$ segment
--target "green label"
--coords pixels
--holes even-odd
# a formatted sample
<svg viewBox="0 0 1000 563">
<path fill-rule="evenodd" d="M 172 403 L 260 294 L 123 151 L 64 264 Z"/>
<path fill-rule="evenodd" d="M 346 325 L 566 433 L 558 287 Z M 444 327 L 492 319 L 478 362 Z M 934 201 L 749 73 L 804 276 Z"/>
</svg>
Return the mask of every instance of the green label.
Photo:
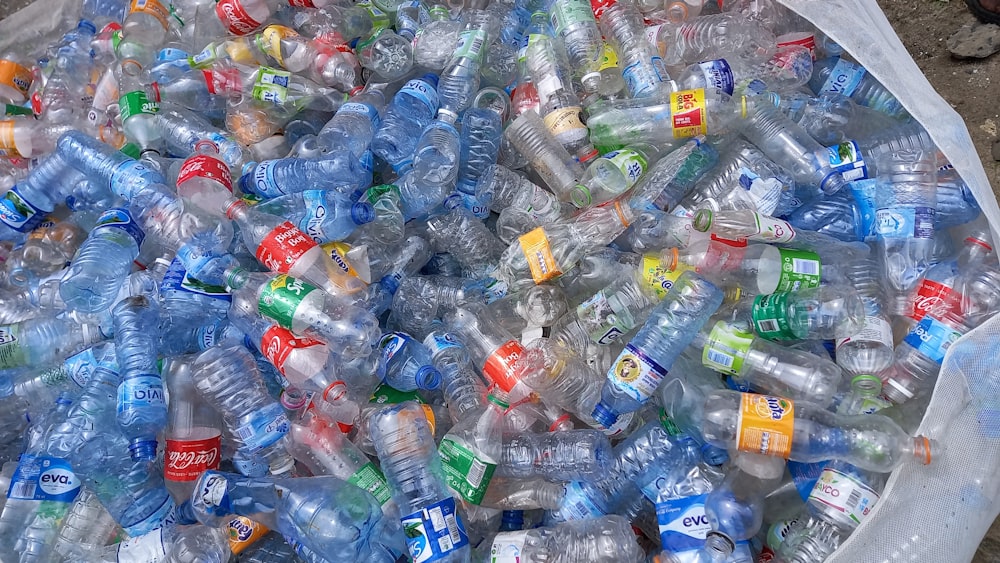
<svg viewBox="0 0 1000 563">
<path fill-rule="evenodd" d="M 351 476 L 347 482 L 369 492 L 381 505 L 385 505 L 390 498 L 390 492 L 386 481 L 380 470 L 371 462 L 369 462 Z"/>
<path fill-rule="evenodd" d="M 626 190 L 634 186 L 645 171 L 647 166 L 647 160 L 640 154 L 634 150 L 624 149 L 607 154 L 604 158 L 620 171 L 626 180 Z"/>
<path fill-rule="evenodd" d="M 781 269 L 777 291 L 796 291 L 800 289 L 813 288 L 820 286 L 821 272 L 821 264 L 819 255 L 810 251 L 779 248 Z"/>
<path fill-rule="evenodd" d="M 396 197 L 399 198 L 400 194 L 398 187 L 391 184 L 384 184 L 370 187 L 365 193 L 364 198 L 368 200 L 368 202 L 374 205 L 382 196 L 391 193 L 395 193 Z"/>
<path fill-rule="evenodd" d="M 259 297 L 258 305 L 260 314 L 274 320 L 279 326 L 291 330 L 296 309 L 309 293 L 318 289 L 313 286 L 282 273 L 265 283 Z"/>
<path fill-rule="evenodd" d="M 7 116 L 22 115 L 33 115 L 33 111 L 29 108 L 14 105 L 10 104 L 3 104 L 3 115 Z"/>
<path fill-rule="evenodd" d="M 753 340 L 753 334 L 739 330 L 723 321 L 718 321 L 709 335 L 708 342 L 703 350 L 703 365 L 709 368 L 722 373 L 739 376 L 746 356 Z"/>
<path fill-rule="evenodd" d="M 459 37 L 459 41 L 452 59 L 465 58 L 469 58 L 477 60 L 481 60 L 482 51 L 487 38 L 486 32 L 482 30 L 468 30 L 462 32 Z"/>
<path fill-rule="evenodd" d="M 119 99 L 119 104 L 120 116 L 123 123 L 131 116 L 139 114 L 155 114 L 159 109 L 159 104 L 148 99 L 146 92 L 140 90 L 127 93 Z"/>
<path fill-rule="evenodd" d="M 620 305 L 620 301 L 608 299 L 602 290 L 578 306 L 576 312 L 578 317 L 587 329 L 590 337 L 593 342 L 604 345 L 609 344 L 632 329 L 635 325 L 635 319 L 628 309 Z"/>
<path fill-rule="evenodd" d="M 590 2 L 579 0 L 558 0 L 551 5 L 551 10 L 550 21 L 556 35 L 560 35 L 569 27 L 578 23 L 595 22 L 594 12 Z"/>
<path fill-rule="evenodd" d="M 497 465 L 478 459 L 470 449 L 446 437 L 440 442 L 439 451 L 445 474 L 447 484 L 467 501 L 478 505 L 482 500 Z"/>
<path fill-rule="evenodd" d="M 20 326 L 16 324 L 12 325 L 0 326 L 0 369 L 5 369 L 22 366 L 26 364 L 25 353 L 19 338 Z"/>
<path fill-rule="evenodd" d="M 518 63 L 522 65 L 526 64 L 528 51 L 532 45 L 540 42 L 547 38 L 547 35 L 533 33 L 528 35 L 527 40 L 523 43 L 523 47 L 518 50 Z"/>
<path fill-rule="evenodd" d="M 408 401 L 415 401 L 419 403 L 426 403 L 416 391 L 401 391 L 393 387 L 386 383 L 382 383 L 375 389 L 369 402 L 377 404 L 399 404 Z"/>
<path fill-rule="evenodd" d="M 280 105 L 284 104 L 287 97 L 287 92 L 290 81 L 290 72 L 263 66 L 259 68 L 258 75 L 253 87 L 251 94 L 253 98 L 261 101 L 270 102 L 276 105 Z"/>
<path fill-rule="evenodd" d="M 659 420 L 662 426 L 667 433 L 672 436 L 676 436 L 681 434 L 681 430 L 676 425 L 663 408 L 659 408 Z"/>
<path fill-rule="evenodd" d="M 792 330 L 787 316 L 788 302 L 791 292 L 781 292 L 768 295 L 758 295 L 754 300 L 751 315 L 754 328 L 758 335 L 769 340 L 792 340 L 797 338 Z"/>
</svg>

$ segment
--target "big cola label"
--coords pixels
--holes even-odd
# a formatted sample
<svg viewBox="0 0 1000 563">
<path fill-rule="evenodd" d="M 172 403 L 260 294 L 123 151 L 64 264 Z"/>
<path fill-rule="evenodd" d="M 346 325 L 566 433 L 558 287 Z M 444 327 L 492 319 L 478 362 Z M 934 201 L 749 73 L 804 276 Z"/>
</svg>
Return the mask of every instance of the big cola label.
<svg viewBox="0 0 1000 563">
<path fill-rule="evenodd" d="M 950 287 L 935 281 L 925 279 L 919 287 L 913 300 L 912 312 L 909 317 L 920 322 L 928 313 L 937 318 L 941 318 L 948 313 L 960 313 L 961 300 L 962 296 L 959 292 Z"/>
<path fill-rule="evenodd" d="M 196 480 L 205 470 L 218 469 L 220 460 L 221 442 L 221 435 L 212 438 L 201 440 L 167 440 L 164 461 L 164 476 L 167 480 L 184 482 Z"/>
</svg>

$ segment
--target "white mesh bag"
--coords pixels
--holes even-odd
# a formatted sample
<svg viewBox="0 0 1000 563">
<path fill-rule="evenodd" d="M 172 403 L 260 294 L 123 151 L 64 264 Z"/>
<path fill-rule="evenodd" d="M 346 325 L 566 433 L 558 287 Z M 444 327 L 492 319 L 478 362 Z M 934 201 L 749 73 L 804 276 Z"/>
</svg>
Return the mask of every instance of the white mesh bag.
<svg viewBox="0 0 1000 563">
<path fill-rule="evenodd" d="M 969 561 L 1000 508 L 1000 315 L 956 341 L 946 356 L 931 402 L 917 432 L 935 439 L 947 449 L 928 466 L 905 464 L 893 473 L 874 511 L 827 561 L 838 563 L 869 563 L 898 562 L 947 563 Z M 996 240 L 1000 241 L 1000 210 L 962 118 L 934 90 L 905 49 L 874 0 L 778 0 L 826 33 L 886 86 L 922 125 L 972 190 L 990 224 Z"/>
</svg>

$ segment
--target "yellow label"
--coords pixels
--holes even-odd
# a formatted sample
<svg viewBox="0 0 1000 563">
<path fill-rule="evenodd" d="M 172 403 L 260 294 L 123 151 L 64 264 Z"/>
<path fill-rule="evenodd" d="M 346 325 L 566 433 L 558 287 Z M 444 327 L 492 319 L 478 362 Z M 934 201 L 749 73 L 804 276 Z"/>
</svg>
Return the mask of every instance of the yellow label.
<svg viewBox="0 0 1000 563">
<path fill-rule="evenodd" d="M 658 299 L 663 300 L 676 281 L 689 267 L 678 261 L 677 257 L 678 251 L 672 248 L 673 259 L 671 264 L 667 264 L 658 254 L 653 253 L 642 255 L 642 275 L 645 282 L 654 292 Z"/>
<path fill-rule="evenodd" d="M 518 238 L 523 253 L 527 261 L 532 277 L 536 284 L 544 282 L 561 274 L 550 247 L 544 228 L 539 227 Z"/>
<path fill-rule="evenodd" d="M 329 255 L 336 265 L 347 275 L 358 278 L 358 273 L 348 261 L 346 257 L 352 246 L 342 242 L 328 242 L 321 245 L 325 253 Z"/>
<path fill-rule="evenodd" d="M 772 396 L 743 393 L 738 424 L 737 446 L 740 451 L 780 457 L 787 459 L 791 451 L 794 426 L 794 402 L 789 399 Z"/>
<path fill-rule="evenodd" d="M 21 157 L 15 143 L 14 134 L 15 120 L 2 120 L 0 123 L 0 156 L 13 157 Z"/>
<path fill-rule="evenodd" d="M 580 119 L 580 114 L 582 110 L 580 107 L 564 107 L 566 108 L 555 109 L 544 116 L 543 122 L 553 136 L 558 137 L 564 134 L 580 131 L 587 131 L 586 127 Z"/>
<path fill-rule="evenodd" d="M 157 19 L 165 30 L 168 28 L 168 23 L 169 11 L 157 0 L 132 0 L 130 4 L 130 13 L 144 13 Z"/>
<path fill-rule="evenodd" d="M 251 39 L 247 37 L 238 37 L 223 43 L 223 48 L 228 56 L 235 62 L 245 64 L 255 64 L 256 60 L 248 43 Z"/>
<path fill-rule="evenodd" d="M 706 106 L 704 89 L 699 89 L 679 91 L 670 93 L 671 125 L 674 138 L 686 138 L 707 134 Z"/>
<path fill-rule="evenodd" d="M 606 43 L 604 43 L 602 56 L 599 71 L 603 71 L 610 68 L 614 68 L 618 66 L 618 60 L 616 52 Z"/>
<path fill-rule="evenodd" d="M 31 70 L 10 60 L 0 60 L 0 85 L 12 87 L 18 90 L 26 99 L 32 80 Z"/>
<path fill-rule="evenodd" d="M 431 405 L 425 404 L 421 404 L 420 406 L 424 412 L 426 418 L 429 424 L 432 437 L 436 431 L 436 420 L 434 412 Z"/>
<path fill-rule="evenodd" d="M 299 36 L 295 31 L 287 27 L 279 25 L 269 25 L 256 37 L 256 44 L 260 50 L 283 66 L 284 65 L 283 56 L 281 50 L 281 41 L 286 38 L 290 37 Z"/>
<path fill-rule="evenodd" d="M 227 528 L 229 536 L 229 542 L 232 553 L 238 555 L 270 531 L 267 527 L 255 521 L 243 516 L 236 516 L 228 523 Z"/>
</svg>

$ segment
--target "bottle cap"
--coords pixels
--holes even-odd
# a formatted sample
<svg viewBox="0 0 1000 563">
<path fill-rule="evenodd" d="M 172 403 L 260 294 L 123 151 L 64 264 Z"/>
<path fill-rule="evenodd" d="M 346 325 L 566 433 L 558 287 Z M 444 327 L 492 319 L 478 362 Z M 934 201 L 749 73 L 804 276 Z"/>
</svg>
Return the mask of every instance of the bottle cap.
<svg viewBox="0 0 1000 563">
<path fill-rule="evenodd" d="M 372 222 L 376 217 L 376 213 L 373 206 L 367 202 L 356 202 L 351 209 L 351 216 L 354 223 L 358 225 L 361 225 Z"/>
<path fill-rule="evenodd" d="M 425 365 L 420 367 L 417 372 L 415 378 L 417 386 L 421 389 L 428 390 L 435 390 L 440 386 L 441 380 L 440 372 L 432 366 Z"/>
<path fill-rule="evenodd" d="M 604 402 L 599 402 L 595 407 L 591 415 L 593 419 L 605 428 L 609 429 L 613 427 L 617 421 L 619 415 L 602 403 Z"/>
</svg>

